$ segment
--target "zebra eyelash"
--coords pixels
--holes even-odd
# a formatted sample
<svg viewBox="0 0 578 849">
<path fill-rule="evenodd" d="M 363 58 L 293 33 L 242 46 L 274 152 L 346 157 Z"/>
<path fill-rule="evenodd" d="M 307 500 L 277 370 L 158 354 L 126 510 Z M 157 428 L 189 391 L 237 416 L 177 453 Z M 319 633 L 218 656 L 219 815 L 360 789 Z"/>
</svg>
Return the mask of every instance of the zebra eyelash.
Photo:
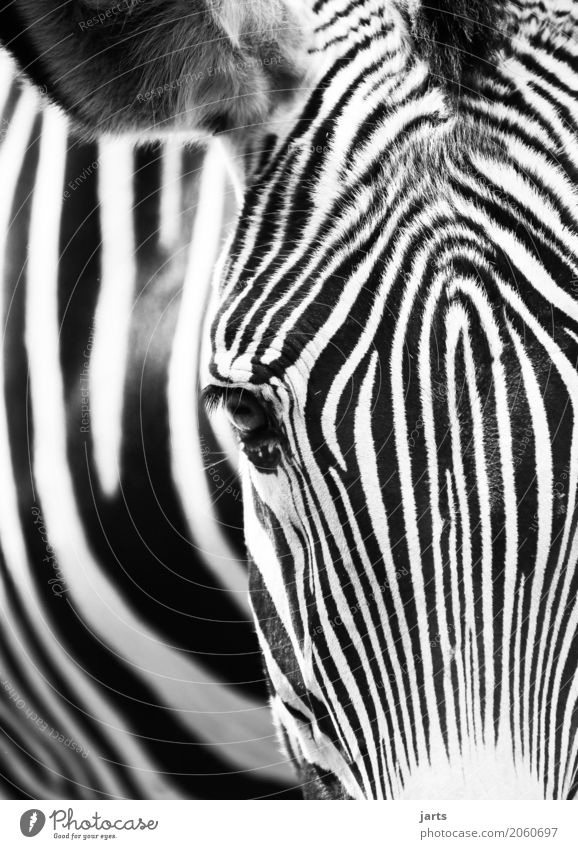
<svg viewBox="0 0 578 849">
<path fill-rule="evenodd" d="M 208 414 L 212 414 L 223 408 L 228 391 L 226 387 L 209 385 L 201 391 L 201 401 Z"/>
<path fill-rule="evenodd" d="M 234 393 L 250 395 L 252 400 L 266 408 L 270 407 L 268 402 L 258 393 L 242 387 L 232 386 L 208 385 L 201 392 L 201 400 L 208 414 L 213 414 L 224 407 L 228 396 Z"/>
</svg>

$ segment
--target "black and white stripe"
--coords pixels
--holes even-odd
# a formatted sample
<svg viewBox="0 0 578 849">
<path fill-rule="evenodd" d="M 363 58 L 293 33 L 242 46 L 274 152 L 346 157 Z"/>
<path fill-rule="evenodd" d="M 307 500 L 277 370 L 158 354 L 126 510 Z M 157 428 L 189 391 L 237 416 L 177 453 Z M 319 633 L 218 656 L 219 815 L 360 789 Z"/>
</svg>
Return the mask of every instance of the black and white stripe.
<svg viewBox="0 0 578 849">
<path fill-rule="evenodd" d="M 577 769 L 578 549 L 576 497 L 578 482 L 578 309 L 577 102 L 576 4 L 513 3 L 495 38 L 488 30 L 487 53 L 463 68 L 458 81 L 434 73 L 431 57 L 412 37 L 412 10 L 399 3 L 326 1 L 316 3 L 317 29 L 311 48 L 317 70 L 310 95 L 284 132 L 267 138 L 268 152 L 251 182 L 220 285 L 212 332 L 213 357 L 205 373 L 208 397 L 224 398 L 234 420 L 239 396 L 267 412 L 269 431 L 258 454 L 248 441 L 243 466 L 246 536 L 253 559 L 252 598 L 274 697 L 274 708 L 289 749 L 319 793 L 360 798 L 494 798 L 498 786 L 501 798 L 569 798 Z"/>
<path fill-rule="evenodd" d="M 283 793 L 292 780 L 271 728 L 248 605 L 238 489 L 231 453 L 196 402 L 194 373 L 208 277 L 224 215 L 230 215 L 229 190 L 214 159 L 172 141 L 137 151 L 126 141 L 77 142 L 61 112 L 41 104 L 30 87 L 17 82 L 11 60 L 1 54 L 0 254 L 3 342 L 1 349 L 0 468 L 1 611 L 0 616 L 0 792 L 4 797 L 65 798 L 247 797 Z M 195 219 L 200 196 L 215 199 L 214 211 Z"/>
<path fill-rule="evenodd" d="M 191 450 L 196 426 L 188 399 L 200 363 L 208 406 L 224 405 L 240 437 L 245 536 L 251 553 L 250 592 L 279 734 L 297 766 L 305 795 L 326 798 L 495 798 L 569 798 L 575 794 L 577 761 L 578 561 L 577 511 L 578 467 L 578 240 L 577 172 L 578 4 L 572 0 L 455 0 L 428 4 L 413 0 L 289 0 L 273 4 L 193 1 L 189 13 L 178 18 L 175 2 L 151 3 L 107 31 L 76 39 L 72 5 L 43 20 L 34 3 L 6 14 L 0 35 L 32 78 L 94 134 L 111 128 L 139 135 L 224 134 L 244 181 L 242 209 L 215 278 L 209 353 L 200 358 L 201 311 L 194 313 L 189 271 L 168 372 L 154 386 L 168 386 L 168 420 L 174 440 L 172 487 L 194 532 L 200 462 Z M 94 393 L 115 403 L 116 418 L 95 409 L 94 492 L 114 505 L 115 550 L 125 552 L 117 464 L 139 452 L 139 433 L 117 412 L 139 394 L 128 356 L 124 394 L 110 362 L 138 349 L 130 320 L 131 292 L 139 291 L 133 248 L 141 242 L 125 238 L 107 258 L 105 229 L 101 299 L 95 311 L 100 334 L 113 327 L 112 345 L 94 353 Z M 44 503 L 63 502 L 48 519 L 59 557 L 71 564 L 83 537 L 66 535 L 65 527 L 87 528 L 72 515 L 70 493 L 48 489 L 59 479 L 46 434 L 33 453 L 33 473 Z M 53 407 L 66 388 L 46 385 L 48 366 L 30 343 L 42 341 L 52 377 L 57 376 L 58 336 L 37 318 L 23 354 L 35 368 L 30 383 L 35 422 L 42 399 L 58 437 L 64 416 Z M 132 205 L 123 188 L 131 165 L 112 155 L 102 173 L 110 176 L 109 238 Z M 220 227 L 199 222 L 192 252 Z M 51 198 L 59 169 L 44 175 L 38 189 Z M 205 194 L 222 195 L 222 178 L 209 171 Z M 171 93 L 160 101 L 141 96 L 152 84 Z M 191 64 L 192 82 L 174 87 L 184 62 Z M 58 316 L 52 299 L 44 292 L 38 301 L 44 313 Z M 66 576 L 86 603 L 77 572 L 70 564 Z M 31 265 L 30 283 L 40 292 L 40 265 Z M 62 267 L 43 245 L 47 272 Z M 115 571 L 115 588 L 122 599 L 128 583 Z M 133 487 L 142 495 L 137 466 L 131 464 Z M 237 572 L 227 590 L 237 592 L 243 581 Z M 62 435 L 53 443 L 63 468 Z M 223 543 L 220 532 L 205 545 Z"/>
</svg>

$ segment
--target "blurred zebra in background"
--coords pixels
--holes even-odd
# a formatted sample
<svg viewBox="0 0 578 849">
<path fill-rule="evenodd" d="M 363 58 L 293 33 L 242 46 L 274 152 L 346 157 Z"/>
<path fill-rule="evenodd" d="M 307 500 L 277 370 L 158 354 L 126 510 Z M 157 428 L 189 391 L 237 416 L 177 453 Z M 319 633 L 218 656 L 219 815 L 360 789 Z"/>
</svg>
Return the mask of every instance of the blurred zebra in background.
<svg viewBox="0 0 578 849">
<path fill-rule="evenodd" d="M 0 267 L 2 308 L 0 447 L 0 795 L 13 798 L 242 798 L 289 793 L 290 775 L 273 734 L 247 600 L 238 485 L 231 463 L 233 445 L 210 427 L 196 399 L 196 369 L 206 285 L 219 243 L 218 232 L 234 205 L 227 182 L 209 155 L 203 186 L 203 154 L 172 141 L 136 151 L 125 140 L 81 144 L 70 135 L 66 118 L 52 107 L 42 106 L 34 90 L 16 80 L 11 59 L 0 55 Z M 208 188 L 213 211 L 195 220 L 199 194 Z"/>
</svg>

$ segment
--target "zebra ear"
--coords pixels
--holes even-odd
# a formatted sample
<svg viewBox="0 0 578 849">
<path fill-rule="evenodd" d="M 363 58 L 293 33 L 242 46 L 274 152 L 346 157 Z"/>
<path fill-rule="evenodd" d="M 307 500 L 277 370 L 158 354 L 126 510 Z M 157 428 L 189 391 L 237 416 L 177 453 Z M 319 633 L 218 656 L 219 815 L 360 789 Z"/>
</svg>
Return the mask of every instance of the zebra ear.
<svg viewBox="0 0 578 849">
<path fill-rule="evenodd" d="M 303 73 L 301 46 L 304 41 L 293 0 L 151 0 L 16 0 L 0 8 L 0 39 L 13 54 L 23 70 L 90 133 L 127 132 L 156 136 L 180 130 L 187 134 L 211 133 L 260 124 L 298 85 Z"/>
</svg>

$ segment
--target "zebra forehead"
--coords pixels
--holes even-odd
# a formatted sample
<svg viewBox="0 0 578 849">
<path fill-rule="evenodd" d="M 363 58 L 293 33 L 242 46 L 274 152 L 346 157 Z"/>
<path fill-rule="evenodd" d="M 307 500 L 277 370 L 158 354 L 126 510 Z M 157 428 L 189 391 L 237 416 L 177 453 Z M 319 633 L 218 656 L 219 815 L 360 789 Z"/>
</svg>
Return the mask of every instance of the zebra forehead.
<svg viewBox="0 0 578 849">
<path fill-rule="evenodd" d="M 402 293 L 417 287 L 417 312 L 421 313 L 431 293 L 439 309 L 446 309 L 492 278 L 496 246 L 481 234 L 478 226 L 467 220 L 467 204 L 460 212 L 439 192 L 435 206 L 426 196 L 416 220 L 406 222 L 388 233 L 384 213 L 363 223 L 362 228 L 375 242 L 370 248 L 360 245 L 353 251 L 349 244 L 332 251 L 317 245 L 317 266 L 312 274 L 299 272 L 307 249 L 303 244 L 296 246 L 293 260 L 286 252 L 272 258 L 266 271 L 258 278 L 249 278 L 238 284 L 220 303 L 213 327 L 213 364 L 221 378 L 234 383 L 268 383 L 273 376 L 282 379 L 295 372 L 294 383 L 308 374 L 320 355 L 330 349 L 332 368 L 344 363 L 347 352 L 373 331 L 372 343 L 379 345 L 389 343 Z M 439 335 L 443 327 L 437 320 L 435 332 Z"/>
</svg>

